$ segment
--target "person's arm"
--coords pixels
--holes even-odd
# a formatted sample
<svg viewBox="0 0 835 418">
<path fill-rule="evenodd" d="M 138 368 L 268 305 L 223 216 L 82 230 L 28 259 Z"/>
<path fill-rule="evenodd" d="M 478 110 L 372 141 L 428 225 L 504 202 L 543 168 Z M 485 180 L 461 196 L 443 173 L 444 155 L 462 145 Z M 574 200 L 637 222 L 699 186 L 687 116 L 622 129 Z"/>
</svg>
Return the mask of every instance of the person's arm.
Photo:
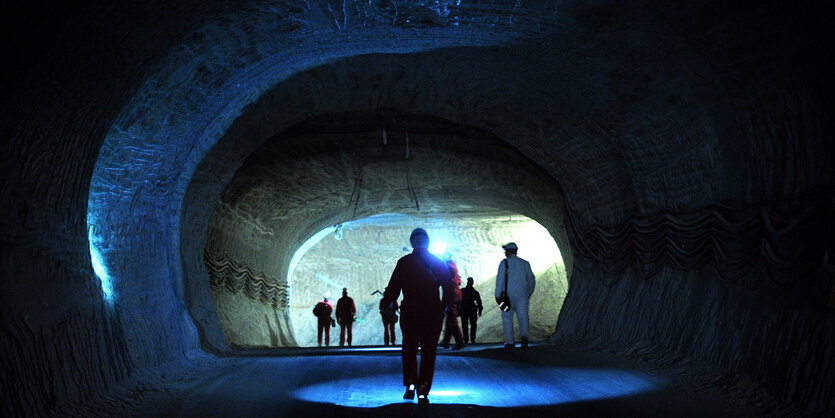
<svg viewBox="0 0 835 418">
<path fill-rule="evenodd" d="M 530 263 L 527 263 L 527 271 L 526 276 L 528 288 L 528 297 L 530 297 L 534 291 L 536 285 L 535 276 L 532 271 L 530 265 Z"/>
<path fill-rule="evenodd" d="M 474 296 L 474 300 L 476 304 L 478 312 L 478 316 L 482 316 L 483 307 L 482 300 L 481 300 L 479 292 L 474 289 L 473 290 Z"/>
<path fill-rule="evenodd" d="M 435 275 L 438 280 L 443 292 L 442 296 L 442 300 L 444 307 L 453 306 L 456 302 L 456 296 L 455 289 L 456 285 L 451 272 L 446 263 L 442 262 L 439 266 L 432 266 L 434 270 Z"/>
<path fill-rule="evenodd" d="M 399 296 L 402 289 L 403 273 L 404 268 L 402 265 L 402 257 L 397 263 L 382 298 L 380 305 L 381 309 L 395 303 Z"/>
<path fill-rule="evenodd" d="M 355 316 L 357 311 L 356 306 L 352 298 L 351 303 L 351 310 L 352 316 Z"/>
<path fill-rule="evenodd" d="M 495 298 L 499 298 L 500 294 L 504 290 L 505 276 L 505 261 L 500 262 L 496 278 Z"/>
</svg>

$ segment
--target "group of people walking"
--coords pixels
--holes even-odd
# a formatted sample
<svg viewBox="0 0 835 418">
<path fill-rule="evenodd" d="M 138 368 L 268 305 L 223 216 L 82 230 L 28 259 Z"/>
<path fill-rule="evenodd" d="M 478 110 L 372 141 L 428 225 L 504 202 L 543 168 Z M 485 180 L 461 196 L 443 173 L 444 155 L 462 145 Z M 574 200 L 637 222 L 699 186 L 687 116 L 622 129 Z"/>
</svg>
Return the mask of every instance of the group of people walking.
<svg viewBox="0 0 835 418">
<path fill-rule="evenodd" d="M 322 346 L 323 338 L 326 346 L 329 346 L 330 338 L 330 327 L 335 327 L 338 322 L 340 329 L 340 340 L 339 345 L 343 347 L 346 342 L 350 347 L 352 343 L 352 331 L 353 323 L 356 318 L 356 306 L 352 298 L 348 296 L 347 288 L 343 288 L 342 297 L 337 301 L 336 312 L 336 321 L 331 316 L 334 310 L 333 306 L 328 300 L 330 296 L 326 294 L 321 301 L 314 306 L 313 313 L 317 318 L 317 341 L 319 346 Z"/>
<path fill-rule="evenodd" d="M 432 384 L 438 343 L 444 323 L 447 327 L 440 345 L 447 347 L 453 337 L 456 343 L 453 349 L 459 349 L 469 342 L 475 343 L 478 317 L 482 314 L 483 306 L 479 292 L 473 288 L 473 277 L 468 277 L 466 287 L 460 289 L 461 281 L 456 264 L 451 259 L 444 261 L 429 252 L 429 238 L 426 230 L 415 228 L 409 238 L 413 251 L 398 260 L 379 305 L 384 327 L 384 344 L 395 344 L 394 324 L 398 321 L 397 313 L 399 309 L 402 338 L 401 354 L 403 371 L 404 399 L 413 399 L 417 393 L 419 403 L 428 403 L 428 395 Z M 515 347 L 513 316 L 518 320 L 522 348 L 528 348 L 529 300 L 535 289 L 535 277 L 528 262 L 517 256 L 518 246 L 512 242 L 502 246 L 506 257 L 499 265 L 496 280 L 495 298 L 501 310 L 506 349 Z M 326 297 L 314 306 L 314 313 L 318 318 L 318 342 L 321 347 L 324 333 L 325 344 L 329 346 L 329 328 L 335 326 L 334 321 L 340 325 L 340 347 L 346 342 L 350 347 L 352 340 L 352 327 L 356 314 L 356 307 L 352 298 L 347 295 L 347 289 L 343 289 L 343 295 L 336 304 L 336 322 L 331 317 L 333 307 Z M 420 368 L 417 362 L 418 349 L 420 349 Z M 398 306 L 397 300 L 402 292 L 403 298 Z M 459 325 L 459 316 L 463 330 Z"/>
</svg>

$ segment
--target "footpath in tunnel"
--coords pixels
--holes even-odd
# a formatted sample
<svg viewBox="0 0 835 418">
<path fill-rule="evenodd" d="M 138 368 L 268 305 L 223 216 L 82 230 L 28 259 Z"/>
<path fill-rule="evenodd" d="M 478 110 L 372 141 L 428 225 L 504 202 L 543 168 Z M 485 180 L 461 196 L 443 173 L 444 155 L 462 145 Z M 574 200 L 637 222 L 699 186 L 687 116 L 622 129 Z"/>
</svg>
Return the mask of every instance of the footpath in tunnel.
<svg viewBox="0 0 835 418">
<path fill-rule="evenodd" d="M 440 349 L 429 406 L 402 400 L 400 348 L 307 349 L 295 350 L 276 356 L 264 356 L 257 352 L 245 357 L 203 359 L 189 371 L 160 369 L 133 381 L 95 405 L 67 412 L 71 415 L 82 414 L 133 416 L 223 417 L 290 416 L 326 417 L 424 416 L 433 417 L 458 416 L 486 417 L 553 416 L 567 417 L 596 416 L 654 416 L 658 417 L 761 416 L 775 412 L 773 403 L 765 392 L 751 384 L 734 381 L 712 366 L 687 360 L 644 359 L 596 351 L 570 349 L 562 346 L 542 343 L 525 350 L 501 348 L 497 345 L 475 345 L 458 352 Z"/>
</svg>

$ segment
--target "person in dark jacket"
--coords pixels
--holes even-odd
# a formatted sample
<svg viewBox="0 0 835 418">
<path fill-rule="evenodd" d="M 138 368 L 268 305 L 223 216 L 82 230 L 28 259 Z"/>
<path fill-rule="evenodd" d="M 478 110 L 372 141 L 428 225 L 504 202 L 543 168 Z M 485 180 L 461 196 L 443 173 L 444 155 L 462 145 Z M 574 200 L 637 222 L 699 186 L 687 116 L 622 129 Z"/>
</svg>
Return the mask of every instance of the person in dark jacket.
<svg viewBox="0 0 835 418">
<path fill-rule="evenodd" d="M 461 311 L 460 313 L 463 331 L 464 343 L 476 343 L 477 319 L 482 315 L 483 307 L 479 292 L 473 288 L 474 278 L 468 277 L 466 286 L 461 290 L 462 296 Z"/>
<path fill-rule="evenodd" d="M 342 297 L 338 300 L 336 308 L 336 319 L 340 327 L 340 339 L 339 346 L 343 347 L 346 341 L 346 332 L 347 334 L 347 342 L 348 346 L 352 346 L 352 327 L 356 313 L 356 307 L 353 299 L 348 296 L 347 288 L 343 288 Z"/>
<path fill-rule="evenodd" d="M 325 345 L 329 347 L 329 337 L 330 327 L 333 326 L 333 319 L 331 315 L 333 311 L 333 305 L 328 300 L 330 292 L 327 292 L 322 301 L 319 301 L 314 307 L 313 313 L 317 318 L 317 338 L 318 346 L 322 347 L 322 338 L 324 332 L 325 340 Z"/>
<path fill-rule="evenodd" d="M 387 305 L 397 299 L 402 291 L 403 298 L 400 304 L 401 316 L 400 320 L 403 337 L 401 354 L 403 369 L 403 383 L 406 388 L 404 399 L 413 399 L 417 390 L 419 404 L 427 404 L 434 373 L 437 345 L 441 330 L 445 306 L 451 304 L 454 292 L 454 284 L 449 270 L 444 262 L 428 252 L 429 238 L 425 230 L 418 228 L 411 232 L 410 241 L 413 248 L 413 252 L 399 259 L 385 291 L 381 305 Z M 421 350 L 421 363 L 418 371 L 417 358 L 418 346 Z M 443 288 L 443 301 L 440 296 L 439 287 Z"/>
<path fill-rule="evenodd" d="M 383 299 L 381 299 L 379 306 L 382 321 L 384 328 L 384 345 L 391 343 L 392 346 L 396 344 L 395 324 L 397 323 L 398 319 L 397 313 L 399 309 L 399 306 L 396 300 L 385 305 L 383 303 Z"/>
</svg>

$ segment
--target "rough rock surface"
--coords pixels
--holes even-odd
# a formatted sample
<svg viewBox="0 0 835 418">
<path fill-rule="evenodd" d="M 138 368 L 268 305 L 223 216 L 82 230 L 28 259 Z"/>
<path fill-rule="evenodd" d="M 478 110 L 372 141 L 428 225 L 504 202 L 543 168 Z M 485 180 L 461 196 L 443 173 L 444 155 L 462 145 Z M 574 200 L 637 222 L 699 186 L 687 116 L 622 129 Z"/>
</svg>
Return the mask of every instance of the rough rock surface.
<svg viewBox="0 0 835 418">
<path fill-rule="evenodd" d="M 543 214 L 519 212 L 545 225 L 563 249 L 570 286 L 557 328 L 559 338 L 597 347 L 646 347 L 715 363 L 733 376 L 744 374 L 782 400 L 818 415 L 835 411 L 832 360 L 835 299 L 833 256 L 832 58 L 825 43 L 830 25 L 826 5 L 768 1 L 753 6 L 717 1 L 647 2 L 447 1 L 251 1 L 242 0 L 28 5 L 6 25 L 9 52 L 3 58 L 10 75 L 2 85 L 1 235 L 1 415 L 43 415 L 58 406 L 88 401 L 152 367 L 181 363 L 194 350 L 229 353 L 211 293 L 205 258 L 212 215 L 235 174 L 259 147 L 293 127 L 331 115 L 359 114 L 425 118 L 433 124 L 484 132 L 554 184 L 559 192 L 531 197 L 530 207 L 548 208 Z M 325 226 L 352 218 L 353 210 L 289 224 L 282 255 Z M 358 218 L 381 210 L 360 203 Z M 278 272 L 287 259 L 271 261 Z M 288 193 L 289 200 L 310 197 Z"/>
</svg>

